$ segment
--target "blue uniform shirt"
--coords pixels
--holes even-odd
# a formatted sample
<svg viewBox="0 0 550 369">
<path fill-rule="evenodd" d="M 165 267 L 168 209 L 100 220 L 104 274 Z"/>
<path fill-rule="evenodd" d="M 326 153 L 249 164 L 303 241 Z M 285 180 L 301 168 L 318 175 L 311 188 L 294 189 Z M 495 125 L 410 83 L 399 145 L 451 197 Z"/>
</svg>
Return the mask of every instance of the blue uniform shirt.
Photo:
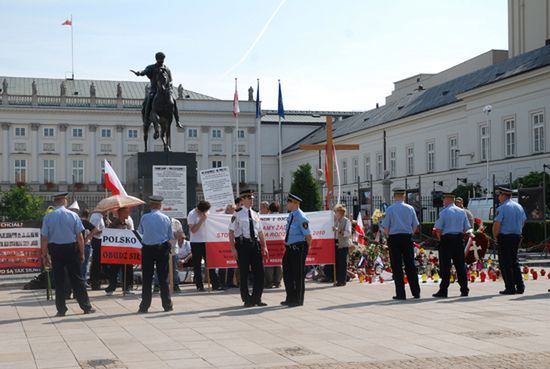
<svg viewBox="0 0 550 369">
<path fill-rule="evenodd" d="M 77 239 L 77 235 L 84 230 L 83 224 L 77 214 L 67 209 L 63 206 L 59 206 L 53 211 L 44 216 L 41 234 L 48 238 L 48 243 L 63 244 L 75 243 Z"/>
<path fill-rule="evenodd" d="M 290 245 L 299 242 L 305 242 L 305 236 L 311 235 L 311 231 L 309 225 L 309 220 L 305 214 L 303 213 L 301 209 L 297 209 L 297 210 L 289 214 L 287 219 L 286 234 L 289 236 L 286 240 L 286 244 Z"/>
<path fill-rule="evenodd" d="M 142 245 L 158 245 L 168 241 L 174 239 L 172 231 L 171 221 L 169 217 L 158 210 L 152 210 L 152 211 L 143 215 L 141 219 L 138 231 L 142 234 Z"/>
<path fill-rule="evenodd" d="M 524 210 L 521 205 L 516 202 L 512 201 L 508 199 L 497 208 L 497 212 L 496 216 L 494 220 L 501 223 L 500 232 L 502 234 L 512 234 L 521 235 L 523 226 L 526 219 L 526 215 Z"/>
<path fill-rule="evenodd" d="M 402 201 L 397 201 L 387 208 L 385 215 L 382 221 L 382 227 L 389 230 L 389 235 L 402 234 L 412 234 L 415 229 L 419 224 L 414 208 L 408 204 L 407 204 Z"/>
<path fill-rule="evenodd" d="M 448 234 L 459 234 L 463 233 L 471 228 L 465 211 L 454 204 L 451 204 L 441 211 L 440 215 L 435 224 L 434 227 L 442 232 L 443 235 Z"/>
</svg>

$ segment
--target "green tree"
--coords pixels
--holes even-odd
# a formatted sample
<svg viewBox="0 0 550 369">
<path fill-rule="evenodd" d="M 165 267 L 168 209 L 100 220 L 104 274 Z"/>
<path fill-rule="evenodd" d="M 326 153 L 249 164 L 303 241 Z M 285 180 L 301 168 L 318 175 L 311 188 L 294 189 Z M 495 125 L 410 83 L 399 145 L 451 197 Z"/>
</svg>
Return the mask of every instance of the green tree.
<svg viewBox="0 0 550 369">
<path fill-rule="evenodd" d="M 466 183 L 468 184 L 460 185 L 452 191 L 455 196 L 460 197 L 464 200 L 464 206 L 468 208 L 468 204 L 469 200 L 472 196 L 473 195 L 475 197 L 480 195 L 481 193 L 481 187 L 478 183 L 474 184 L 470 183 Z"/>
<path fill-rule="evenodd" d="M 44 214 L 44 204 L 42 198 L 32 195 L 26 186 L 13 186 L 10 190 L 3 194 L 0 200 L 0 216 L 9 221 L 19 221 L 40 220 Z"/>
<path fill-rule="evenodd" d="M 520 188 L 524 188 L 543 187 L 543 175 L 545 175 L 546 189 L 545 197 L 546 199 L 546 204 L 550 204 L 550 175 L 546 173 L 542 172 L 532 172 L 522 177 L 518 178 L 512 182 L 512 188 L 516 189 Z"/>
<path fill-rule="evenodd" d="M 293 174 L 293 180 L 290 192 L 303 199 L 301 206 L 302 211 L 316 211 L 321 210 L 322 203 L 319 185 L 312 174 L 312 169 L 311 164 L 307 163 L 300 166 Z"/>
</svg>

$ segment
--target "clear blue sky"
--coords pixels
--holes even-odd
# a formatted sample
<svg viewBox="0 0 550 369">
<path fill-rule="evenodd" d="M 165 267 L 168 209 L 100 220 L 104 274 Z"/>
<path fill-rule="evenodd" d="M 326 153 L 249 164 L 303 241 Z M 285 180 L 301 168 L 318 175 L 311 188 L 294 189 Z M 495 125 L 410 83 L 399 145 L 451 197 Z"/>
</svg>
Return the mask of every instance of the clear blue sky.
<svg viewBox="0 0 550 369">
<path fill-rule="evenodd" d="M 176 84 L 182 83 L 185 88 L 223 99 L 232 99 L 235 77 L 239 78 L 239 96 L 245 100 L 249 85 L 256 86 L 256 78 L 260 78 L 263 108 L 277 108 L 277 78 L 282 80 L 285 109 L 366 110 L 383 101 L 393 88 L 393 82 L 418 73 L 438 72 L 491 49 L 507 49 L 507 0 L 340 0 L 286 0 L 248 0 L 156 1 L 126 0 L 106 1 L 0 0 L 2 19 L 0 26 L 2 37 L 0 57 L 1 75 L 62 78 L 70 75 L 70 29 L 60 24 L 72 14 L 74 20 L 75 78 L 92 79 L 139 80 L 127 69 L 141 69 L 154 61 L 154 53 L 160 49 L 167 54 L 166 64 L 171 68 Z M 278 11 L 259 40 L 258 35 L 279 6 Z M 256 39 L 256 44 L 246 57 L 242 59 Z"/>
</svg>

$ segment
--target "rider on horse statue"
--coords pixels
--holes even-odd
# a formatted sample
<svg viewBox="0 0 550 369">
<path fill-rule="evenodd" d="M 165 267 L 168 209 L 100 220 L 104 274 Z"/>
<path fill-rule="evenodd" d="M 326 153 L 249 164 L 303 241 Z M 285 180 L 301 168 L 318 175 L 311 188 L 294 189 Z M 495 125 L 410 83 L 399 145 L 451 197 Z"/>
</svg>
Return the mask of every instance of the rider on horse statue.
<svg viewBox="0 0 550 369">
<path fill-rule="evenodd" d="M 167 72 L 170 89 L 172 92 L 172 79 L 170 70 L 164 63 L 165 55 L 162 51 L 155 54 L 156 63 L 148 66 L 142 71 L 136 71 L 130 70 L 137 76 L 147 76 L 151 82 L 150 86 L 149 95 L 145 99 L 145 107 L 143 112 L 144 124 L 147 125 L 151 120 L 156 127 L 157 122 L 152 121 L 150 117 L 151 115 L 152 103 L 157 91 L 157 81 L 162 71 Z M 179 128 L 183 128 L 183 126 L 180 122 L 178 110 L 175 97 L 172 97 L 174 107 L 173 112 L 176 124 Z"/>
</svg>

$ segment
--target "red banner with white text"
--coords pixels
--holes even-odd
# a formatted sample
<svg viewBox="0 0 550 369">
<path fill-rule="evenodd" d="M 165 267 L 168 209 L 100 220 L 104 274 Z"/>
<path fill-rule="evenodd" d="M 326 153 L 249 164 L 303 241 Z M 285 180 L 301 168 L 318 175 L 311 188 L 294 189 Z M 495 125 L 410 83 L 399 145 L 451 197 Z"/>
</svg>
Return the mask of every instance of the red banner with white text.
<svg viewBox="0 0 550 369">
<path fill-rule="evenodd" d="M 141 251 L 142 245 L 135 231 L 123 229 L 114 229 L 108 228 L 103 230 L 102 234 L 101 255 L 101 264 L 141 264 Z"/>
<path fill-rule="evenodd" d="M 206 255 L 208 268 L 237 268 L 237 263 L 231 253 L 228 229 L 232 215 L 218 214 L 210 214 L 205 225 L 207 229 Z M 313 241 L 306 260 L 306 265 L 335 264 L 335 244 L 333 228 L 333 212 L 328 211 L 305 213 L 310 221 L 310 229 L 312 233 Z M 284 241 L 288 214 L 269 214 L 260 216 L 264 235 L 266 239 L 269 255 L 264 261 L 264 266 L 281 266 L 285 250 Z"/>
</svg>

